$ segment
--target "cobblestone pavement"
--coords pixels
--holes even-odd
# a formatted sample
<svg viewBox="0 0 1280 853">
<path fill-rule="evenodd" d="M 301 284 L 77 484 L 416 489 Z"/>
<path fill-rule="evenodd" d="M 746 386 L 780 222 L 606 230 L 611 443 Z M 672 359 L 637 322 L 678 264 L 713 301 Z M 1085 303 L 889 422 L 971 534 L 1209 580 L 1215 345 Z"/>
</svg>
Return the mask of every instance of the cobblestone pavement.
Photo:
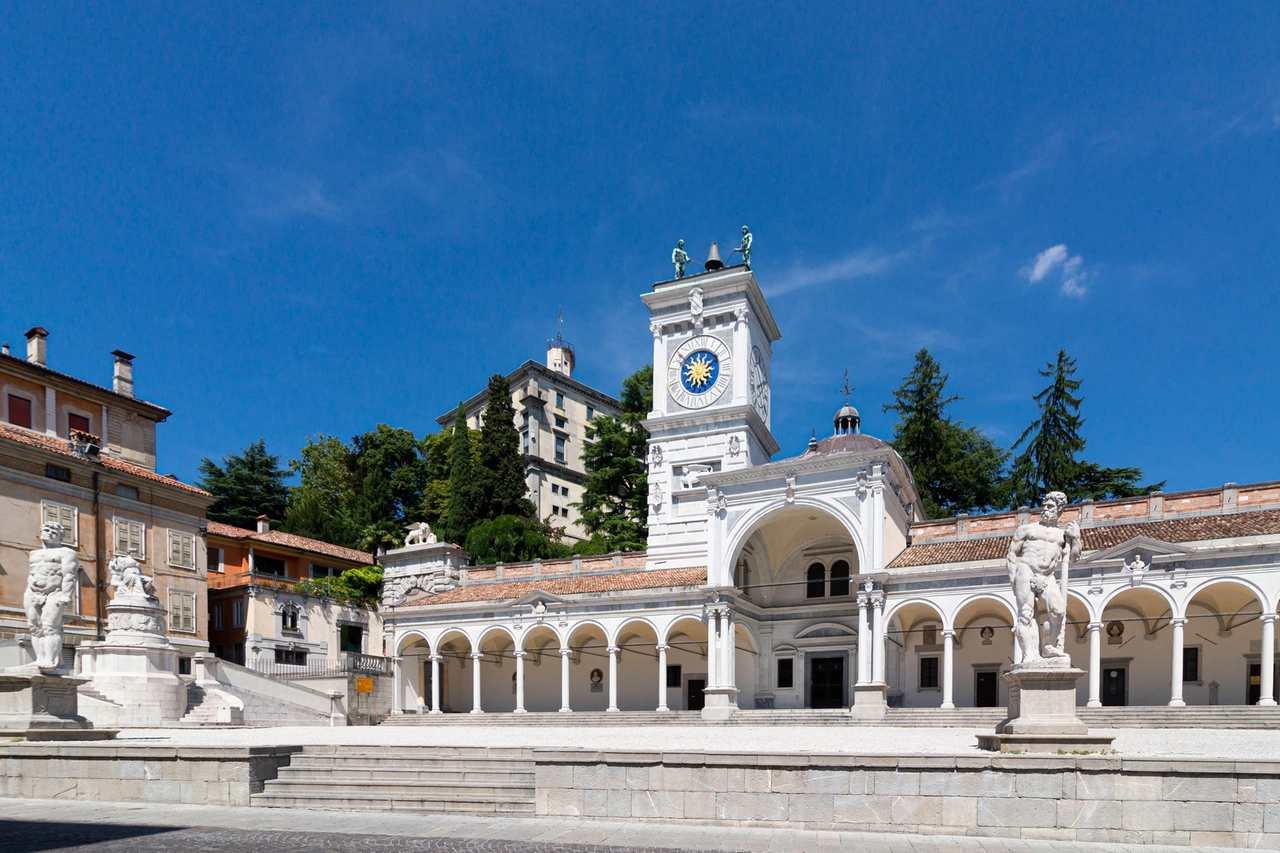
<svg viewBox="0 0 1280 853">
<path fill-rule="evenodd" d="M 0 853 L 267 853 L 284 850 L 308 853 L 395 853 L 413 851 L 432 853 L 667 853 L 671 851 L 767 851 L 781 853 L 1005 853 L 1186 853 L 1193 848 L 1154 845 L 1106 844 L 909 835 L 551 819 L 485 818 L 381 813 L 345 813 L 289 809 L 231 808 L 72 801 L 0 799 Z M 1210 848 L 1198 847 L 1199 853 L 1212 853 Z"/>
</svg>

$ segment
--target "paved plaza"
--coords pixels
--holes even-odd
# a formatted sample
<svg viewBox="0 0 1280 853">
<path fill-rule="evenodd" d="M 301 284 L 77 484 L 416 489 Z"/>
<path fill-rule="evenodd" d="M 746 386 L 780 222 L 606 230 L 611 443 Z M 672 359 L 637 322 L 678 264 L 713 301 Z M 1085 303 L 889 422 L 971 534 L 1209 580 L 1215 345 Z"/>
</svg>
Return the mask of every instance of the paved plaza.
<svg viewBox="0 0 1280 853">
<path fill-rule="evenodd" d="M 254 853 L 284 849 L 306 853 L 396 853 L 400 851 L 429 851 L 433 853 L 637 853 L 669 850 L 762 851 L 819 853 L 1063 853 L 1067 851 L 1185 853 L 1190 847 L 819 831 L 584 820 L 401 815 L 266 809 L 109 803 L 76 801 L 0 799 L 0 853 L 171 853 Z M 1195 847 L 1205 853 L 1226 848 Z"/>
<path fill-rule="evenodd" d="M 580 725 L 548 726 L 477 726 L 345 727 L 209 728 L 133 730 L 120 733 L 119 742 L 180 746 L 346 745 L 383 746 L 442 746 L 579 748 L 593 750 L 629 750 L 668 753 L 686 751 L 741 753 L 851 753 L 865 755 L 959 755 L 976 753 L 977 734 L 990 734 L 991 729 L 864 726 L 833 727 L 821 726 L 591 726 L 585 718 Z M 1112 747 L 1123 757 L 1187 757 L 1265 760 L 1280 760 L 1280 730 L 1178 729 L 1098 729 L 1116 737 Z"/>
</svg>

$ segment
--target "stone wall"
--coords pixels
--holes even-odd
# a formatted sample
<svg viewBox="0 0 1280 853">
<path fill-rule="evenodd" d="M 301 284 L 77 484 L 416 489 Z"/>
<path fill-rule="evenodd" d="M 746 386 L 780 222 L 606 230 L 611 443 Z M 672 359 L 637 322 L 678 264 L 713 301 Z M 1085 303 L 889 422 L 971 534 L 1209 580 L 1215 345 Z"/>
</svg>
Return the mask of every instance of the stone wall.
<svg viewBox="0 0 1280 853">
<path fill-rule="evenodd" d="M 243 806 L 249 806 L 251 793 L 261 792 L 265 781 L 276 778 L 279 767 L 287 765 L 300 747 L 185 748 L 80 744 L 18 744 L 0 745 L 0 757 L 5 761 L 0 796 L 10 797 Z"/>
<path fill-rule="evenodd" d="M 537 815 L 724 822 L 808 828 L 1112 842 L 1231 846 L 1280 849 L 1280 762 L 1247 762 L 1079 756 L 900 756 L 606 753 L 572 750 L 535 750 Z"/>
</svg>

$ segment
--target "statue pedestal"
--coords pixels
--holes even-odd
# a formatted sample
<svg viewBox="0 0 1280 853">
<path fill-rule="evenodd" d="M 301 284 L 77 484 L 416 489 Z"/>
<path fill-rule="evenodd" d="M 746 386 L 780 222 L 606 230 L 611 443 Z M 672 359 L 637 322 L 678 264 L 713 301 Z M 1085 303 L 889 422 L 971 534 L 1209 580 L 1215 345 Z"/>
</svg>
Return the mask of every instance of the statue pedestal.
<svg viewBox="0 0 1280 853">
<path fill-rule="evenodd" d="M 1076 717 L 1076 681 L 1086 673 L 1071 666 L 1068 658 L 1058 658 L 1059 663 L 1042 660 L 1030 665 L 1013 668 L 1002 677 L 1008 688 L 1008 717 L 997 726 L 995 735 L 978 735 L 979 748 L 1002 752 L 1099 752 L 1109 749 L 1114 737 L 1089 734 L 1089 728 Z"/>
<path fill-rule="evenodd" d="M 154 599 L 146 596 L 118 594 L 106 607 L 108 614 L 108 634 L 105 642 L 83 643 L 79 649 L 80 670 L 90 681 L 86 689 L 85 714 L 99 725 L 139 727 L 155 727 L 175 722 L 185 716 L 187 704 L 187 686 L 177 674 L 179 652 L 167 639 L 166 610 Z"/>
<path fill-rule="evenodd" d="M 853 684 L 853 702 L 850 710 L 852 719 L 875 721 L 883 720 L 887 712 L 887 699 L 888 685 L 884 683 L 869 682 Z"/>
<path fill-rule="evenodd" d="M 708 687 L 703 690 L 705 703 L 701 713 L 701 718 L 705 721 L 722 721 L 730 719 L 737 711 L 737 697 L 739 690 L 735 687 Z"/>
<path fill-rule="evenodd" d="M 33 666 L 0 671 L 0 738 L 24 738 L 30 741 L 65 740 L 97 740 L 114 738 L 117 732 L 109 729 L 95 729 L 90 721 L 79 715 L 77 688 L 88 679 L 67 675 L 43 673 Z"/>
</svg>

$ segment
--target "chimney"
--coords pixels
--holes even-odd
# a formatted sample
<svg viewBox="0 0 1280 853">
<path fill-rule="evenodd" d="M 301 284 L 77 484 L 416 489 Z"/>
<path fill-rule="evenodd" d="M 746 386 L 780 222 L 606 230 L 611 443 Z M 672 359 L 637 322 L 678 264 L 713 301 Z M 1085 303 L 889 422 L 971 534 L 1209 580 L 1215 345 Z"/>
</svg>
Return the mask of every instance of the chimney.
<svg viewBox="0 0 1280 853">
<path fill-rule="evenodd" d="M 0 347 L 0 355 L 10 356 L 10 347 L 8 342 L 4 342 L 2 347 Z"/>
<path fill-rule="evenodd" d="M 132 362 L 135 356 L 121 350 L 116 350 L 111 353 L 115 358 L 113 376 L 113 390 L 118 394 L 129 397 L 134 397 L 133 372 Z"/>
<path fill-rule="evenodd" d="M 27 361 L 38 366 L 47 367 L 47 346 L 46 342 L 49 332 L 42 327 L 37 326 L 30 329 L 25 333 L 27 340 Z"/>
<path fill-rule="evenodd" d="M 270 524 L 269 515 L 263 514 L 256 517 L 257 525 L 257 533 L 265 533 L 270 532 Z"/>
</svg>

